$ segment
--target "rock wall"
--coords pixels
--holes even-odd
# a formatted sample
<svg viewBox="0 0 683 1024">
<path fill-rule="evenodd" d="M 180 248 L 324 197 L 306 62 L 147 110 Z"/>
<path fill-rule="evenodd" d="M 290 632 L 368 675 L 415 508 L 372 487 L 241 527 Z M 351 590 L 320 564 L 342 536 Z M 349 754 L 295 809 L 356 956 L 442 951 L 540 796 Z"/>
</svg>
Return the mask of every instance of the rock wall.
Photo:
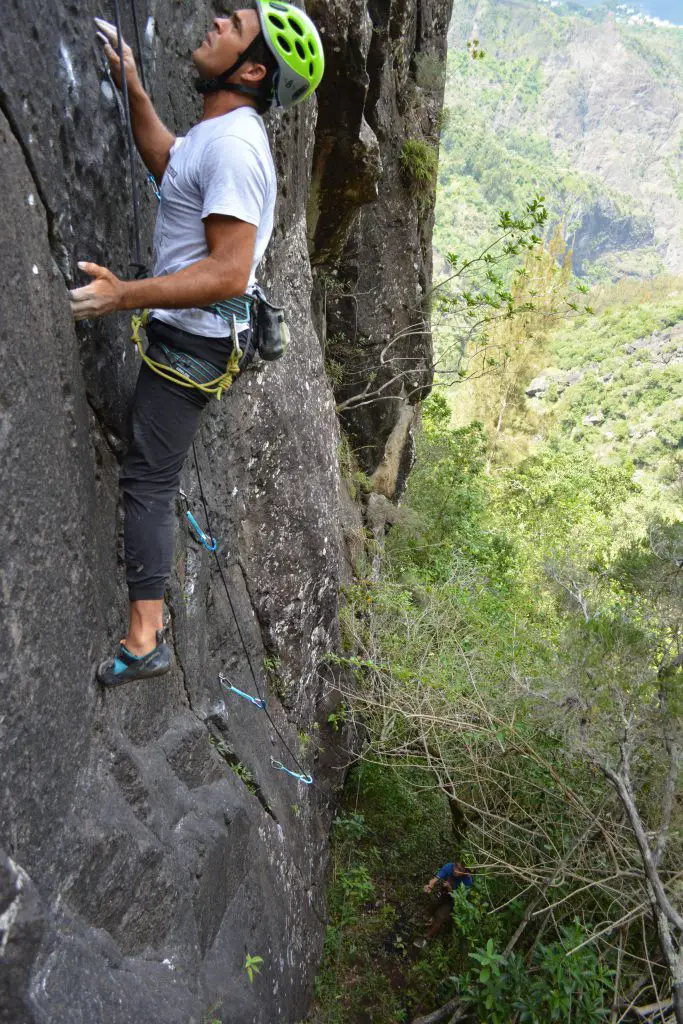
<svg viewBox="0 0 683 1024">
<path fill-rule="evenodd" d="M 404 159 L 406 142 L 418 143 L 436 156 L 445 81 L 446 38 L 453 0 L 314 0 L 310 7 L 325 27 L 331 56 L 330 78 L 340 83 L 321 96 L 308 216 L 309 236 L 314 272 L 314 309 L 326 359 L 331 365 L 341 420 L 360 466 L 373 477 L 374 485 L 389 498 L 399 497 L 412 461 L 412 430 L 419 402 L 428 392 L 433 376 L 428 294 L 432 275 L 431 243 L 436 180 L 415 187 Z"/>
<path fill-rule="evenodd" d="M 247 692 L 255 688 L 214 564 L 188 533 L 178 508 L 175 566 L 166 601 L 177 664 L 170 677 L 104 694 L 94 681 L 95 666 L 122 634 L 125 612 L 117 476 L 137 367 L 125 315 L 73 327 L 66 298 L 79 258 L 97 261 L 126 276 L 132 256 L 130 192 L 121 107 L 94 42 L 92 16 L 113 14 L 97 4 L 7 0 L 0 23 L 0 184 L 3 198 L 0 330 L 5 366 L 0 381 L 0 452 L 3 486 L 0 659 L 0 1021 L 15 1024 L 187 1024 L 295 1021 L 305 1013 L 324 934 L 328 828 L 336 790 L 343 780 L 344 754 L 327 722 L 330 705 L 319 666 L 338 641 L 339 587 L 352 572 L 345 538 L 362 531 L 362 520 L 339 476 L 339 423 L 323 363 L 329 318 L 320 281 L 313 288 L 312 264 L 352 280 L 359 328 L 344 339 L 349 360 L 421 313 L 413 377 L 391 385 L 389 403 L 349 422 L 365 439 L 368 465 L 384 467 L 383 491 L 397 491 L 398 465 L 406 462 L 413 405 L 430 383 L 430 349 L 422 298 L 429 285 L 430 212 L 407 199 L 397 160 L 403 139 L 436 111 L 438 94 L 421 111 L 410 61 L 419 49 L 443 51 L 449 0 L 318 1 L 308 6 L 320 21 L 330 65 L 319 102 L 268 121 L 281 184 L 276 230 L 260 279 L 288 308 L 293 341 L 285 360 L 252 368 L 206 414 L 196 448 L 219 549 L 246 644 L 277 726 L 317 781 L 309 788 L 271 767 L 271 757 L 291 763 L 263 712 L 220 689 L 220 670 Z M 188 56 L 215 11 L 183 0 L 141 0 L 138 5 L 149 85 L 160 115 L 179 134 L 197 117 Z M 140 171 L 146 260 L 156 206 Z M 196 475 L 189 464 L 182 484 L 201 521 Z M 247 953 L 264 959 L 252 984 L 243 968 Z M 131 39 L 130 4 L 124 2 L 124 28 Z"/>
</svg>

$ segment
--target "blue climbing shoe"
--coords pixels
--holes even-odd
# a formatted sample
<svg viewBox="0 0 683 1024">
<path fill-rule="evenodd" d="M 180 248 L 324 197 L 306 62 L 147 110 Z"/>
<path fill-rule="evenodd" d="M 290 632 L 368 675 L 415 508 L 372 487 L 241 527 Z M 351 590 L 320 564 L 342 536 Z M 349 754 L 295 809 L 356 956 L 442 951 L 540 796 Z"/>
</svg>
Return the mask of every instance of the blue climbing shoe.
<svg viewBox="0 0 683 1024">
<path fill-rule="evenodd" d="M 134 656 L 121 642 L 116 656 L 101 663 L 97 672 L 97 680 L 104 686 L 116 686 L 137 680 L 148 679 L 160 676 L 168 672 L 173 664 L 173 657 L 170 649 L 163 639 L 164 631 L 160 629 L 157 633 L 157 646 L 148 654 L 141 656 Z"/>
</svg>

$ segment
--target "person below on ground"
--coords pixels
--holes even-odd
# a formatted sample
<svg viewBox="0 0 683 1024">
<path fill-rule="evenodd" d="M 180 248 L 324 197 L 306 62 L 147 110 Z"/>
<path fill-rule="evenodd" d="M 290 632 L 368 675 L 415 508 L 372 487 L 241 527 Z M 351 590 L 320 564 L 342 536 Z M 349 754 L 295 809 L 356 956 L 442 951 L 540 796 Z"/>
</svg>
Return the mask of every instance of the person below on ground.
<svg viewBox="0 0 683 1024">
<path fill-rule="evenodd" d="M 444 865 L 437 873 L 424 887 L 424 893 L 431 894 L 436 887 L 438 894 L 438 902 L 433 915 L 431 925 L 424 938 L 418 941 L 416 945 L 423 946 L 428 941 L 432 939 L 451 918 L 453 907 L 452 894 L 460 885 L 468 889 L 473 885 L 473 878 L 471 872 L 458 860 Z"/>
<path fill-rule="evenodd" d="M 69 292 L 75 320 L 98 317 L 122 310 L 149 309 L 148 356 L 167 366 L 193 367 L 204 382 L 224 374 L 234 345 L 230 326 L 209 308 L 227 299 L 237 301 L 236 332 L 241 343 L 249 336 L 249 292 L 255 287 L 255 272 L 272 235 L 277 186 L 275 170 L 262 115 L 273 107 L 289 107 L 311 95 L 323 76 L 324 58 L 318 33 L 307 15 L 294 5 L 276 0 L 255 0 L 254 6 L 214 20 L 212 29 L 192 56 L 203 101 L 203 115 L 184 137 L 176 138 L 161 121 L 141 83 L 130 46 L 122 45 L 133 133 L 139 154 L 161 190 L 155 232 L 153 277 L 123 282 L 106 268 L 86 261 L 78 266 L 94 280 Z M 142 364 L 132 405 L 129 446 L 119 474 L 124 506 L 124 544 L 130 606 L 128 631 L 115 656 L 99 665 L 98 679 L 105 686 L 160 675 L 171 668 L 171 652 L 163 640 L 163 598 L 173 556 L 173 507 L 182 468 L 209 397 L 201 390 L 177 384 Z M 100 18 L 95 20 L 114 81 L 122 90 L 117 28 Z"/>
</svg>

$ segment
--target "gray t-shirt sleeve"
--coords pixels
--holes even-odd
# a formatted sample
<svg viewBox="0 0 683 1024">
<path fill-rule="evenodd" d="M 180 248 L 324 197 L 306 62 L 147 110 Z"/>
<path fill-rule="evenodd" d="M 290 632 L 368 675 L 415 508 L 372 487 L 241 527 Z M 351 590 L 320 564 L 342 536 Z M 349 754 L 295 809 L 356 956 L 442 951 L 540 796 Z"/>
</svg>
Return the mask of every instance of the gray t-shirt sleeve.
<svg viewBox="0 0 683 1024">
<path fill-rule="evenodd" d="M 202 157 L 200 171 L 200 186 L 202 194 L 202 220 L 214 213 L 229 216 L 257 226 L 260 224 L 267 197 L 268 182 L 267 175 L 257 150 L 246 141 L 238 137 L 225 135 L 208 142 Z"/>
</svg>

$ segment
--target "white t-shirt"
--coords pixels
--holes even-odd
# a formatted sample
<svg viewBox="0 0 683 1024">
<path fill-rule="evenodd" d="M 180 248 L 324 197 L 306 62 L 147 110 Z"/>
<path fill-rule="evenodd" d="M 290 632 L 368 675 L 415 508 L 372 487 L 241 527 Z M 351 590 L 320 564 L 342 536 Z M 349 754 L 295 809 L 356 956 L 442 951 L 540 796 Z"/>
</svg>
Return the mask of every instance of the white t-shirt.
<svg viewBox="0 0 683 1024">
<path fill-rule="evenodd" d="M 170 159 L 161 183 L 161 197 L 154 235 L 154 277 L 176 272 L 208 255 L 203 219 L 212 214 L 231 216 L 258 227 L 248 290 L 254 286 L 256 269 L 264 254 L 272 233 L 276 193 L 276 176 L 268 138 L 261 116 L 252 107 L 244 106 L 219 117 L 197 123 L 185 137 L 176 138 L 170 152 Z M 212 313 L 199 309 L 153 309 L 152 313 L 155 318 L 192 333 L 210 337 L 224 337 L 231 332 L 225 321 Z M 247 325 L 238 320 L 238 329 Z"/>
</svg>

